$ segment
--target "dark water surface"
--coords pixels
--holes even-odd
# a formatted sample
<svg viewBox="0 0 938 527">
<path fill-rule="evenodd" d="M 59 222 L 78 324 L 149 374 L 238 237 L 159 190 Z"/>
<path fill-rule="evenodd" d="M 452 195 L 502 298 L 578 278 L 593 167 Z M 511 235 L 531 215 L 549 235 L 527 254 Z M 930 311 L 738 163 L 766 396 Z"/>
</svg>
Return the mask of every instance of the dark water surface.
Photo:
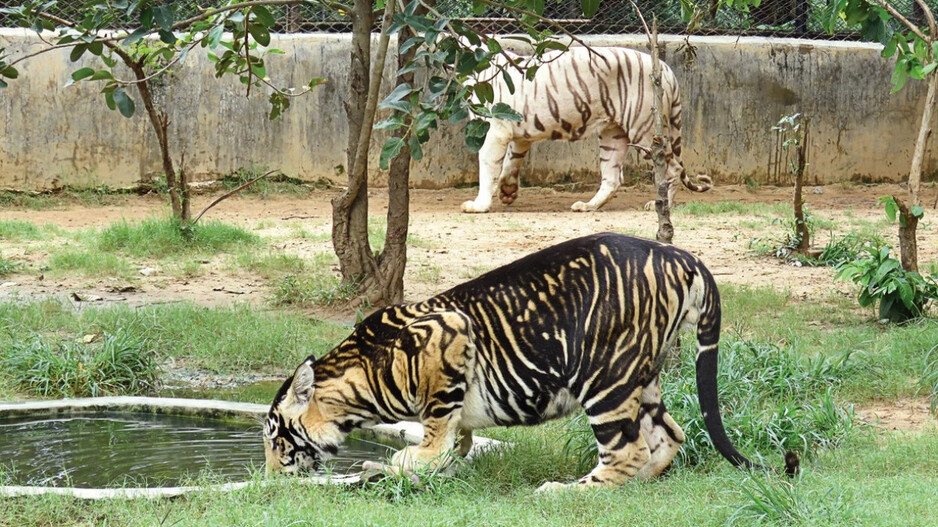
<svg viewBox="0 0 938 527">
<path fill-rule="evenodd" d="M 264 458 L 260 425 L 255 420 L 231 418 L 219 419 L 173 415 L 120 412 L 75 413 L 67 414 L 43 414 L 28 417 L 0 418 L 0 484 L 94 488 L 174 486 L 193 483 L 193 479 L 205 475 L 212 481 L 243 481 L 249 477 L 251 470 L 263 470 Z M 389 447 L 368 441 L 349 439 L 328 466 L 335 473 L 355 472 L 363 460 L 384 461 Z"/>
</svg>

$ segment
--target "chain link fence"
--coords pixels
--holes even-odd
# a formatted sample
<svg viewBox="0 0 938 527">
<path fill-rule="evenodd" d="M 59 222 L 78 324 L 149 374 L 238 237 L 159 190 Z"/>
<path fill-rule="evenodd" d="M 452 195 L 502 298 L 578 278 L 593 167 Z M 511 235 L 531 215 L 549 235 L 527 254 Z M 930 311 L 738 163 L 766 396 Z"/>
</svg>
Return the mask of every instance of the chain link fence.
<svg viewBox="0 0 938 527">
<path fill-rule="evenodd" d="M 753 35 L 836 40 L 860 40 L 859 32 L 846 29 L 842 21 L 833 33 L 828 33 L 823 26 L 832 0 L 762 0 L 761 4 L 744 12 L 721 5 L 715 0 L 709 0 L 691 33 L 697 35 Z M 544 16 L 558 23 L 572 33 L 583 35 L 643 33 L 641 23 L 629 0 L 601 0 L 599 11 L 590 19 L 583 18 L 577 0 L 546 3 Z M 351 22 L 346 14 L 323 7 L 307 5 L 277 6 L 269 8 L 278 20 L 277 32 L 289 33 L 320 32 L 339 33 L 351 31 Z M 480 14 L 473 13 L 470 0 L 437 0 L 437 11 L 446 16 L 466 19 L 472 27 L 482 32 L 499 34 L 517 32 L 521 29 L 507 10 L 491 8 Z M 637 5 L 649 23 L 653 15 L 657 19 L 661 33 L 685 35 L 689 30 L 682 18 L 680 0 L 636 0 Z M 74 21 L 87 2 L 79 0 L 60 0 L 49 12 Z M 176 3 L 178 19 L 192 16 L 217 3 L 188 1 Z M 921 11 L 913 0 L 899 0 L 892 3 L 901 13 L 914 21 L 924 23 Z M 0 13 L 0 27 L 14 26 L 12 19 Z M 0 0 L 0 7 L 14 7 L 20 2 Z M 938 0 L 926 0 L 926 5 L 938 11 Z"/>
</svg>

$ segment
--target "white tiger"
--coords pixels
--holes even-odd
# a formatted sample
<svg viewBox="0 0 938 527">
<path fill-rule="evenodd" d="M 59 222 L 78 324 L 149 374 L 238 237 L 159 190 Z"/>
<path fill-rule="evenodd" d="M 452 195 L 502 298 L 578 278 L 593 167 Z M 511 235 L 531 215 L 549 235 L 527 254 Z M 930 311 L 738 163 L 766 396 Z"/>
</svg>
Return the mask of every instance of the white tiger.
<svg viewBox="0 0 938 527">
<path fill-rule="evenodd" d="M 652 60 L 649 54 L 626 48 L 594 48 L 574 47 L 565 52 L 549 52 L 532 80 L 525 80 L 523 73 L 514 68 L 507 68 L 515 87 L 513 95 L 499 74 L 492 80 L 495 102 L 506 103 L 523 116 L 521 123 L 490 118 L 490 128 L 479 154 L 479 193 L 477 199 L 462 203 L 462 212 L 477 213 L 489 211 L 496 187 L 502 203 L 511 204 L 517 197 L 520 166 L 532 143 L 548 139 L 579 140 L 587 134 L 600 134 L 600 155 L 601 187 L 589 202 L 578 201 L 571 206 L 573 211 L 595 211 L 607 203 L 620 186 L 622 169 L 630 143 L 650 149 L 654 132 L 653 93 L 651 81 Z M 668 165 L 667 172 L 669 204 L 673 205 L 675 182 L 678 177 L 687 188 L 700 193 L 713 187 L 711 177 L 698 174 L 698 183 L 692 182 L 685 173 L 681 159 L 681 100 L 677 82 L 671 69 L 661 61 L 665 136 L 671 139 L 665 142 Z M 654 206 L 653 200 L 644 208 L 649 209 Z M 494 77 L 483 73 L 480 78 Z"/>
</svg>

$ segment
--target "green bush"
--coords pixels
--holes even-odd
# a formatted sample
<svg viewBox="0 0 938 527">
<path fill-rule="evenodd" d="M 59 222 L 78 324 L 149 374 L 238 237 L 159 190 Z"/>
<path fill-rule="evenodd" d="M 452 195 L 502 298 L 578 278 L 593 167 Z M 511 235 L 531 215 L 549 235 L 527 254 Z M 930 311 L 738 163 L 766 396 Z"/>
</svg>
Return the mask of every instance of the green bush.
<svg viewBox="0 0 938 527">
<path fill-rule="evenodd" d="M 903 269 L 899 260 L 890 257 L 891 247 L 886 245 L 867 244 L 862 247 L 868 256 L 845 262 L 837 267 L 838 272 L 834 279 L 852 281 L 861 287 L 858 297 L 859 304 L 864 308 L 880 301 L 880 318 L 896 322 L 900 322 L 923 315 L 926 304 L 933 300 L 938 300 L 938 274 L 924 276 L 916 272 Z"/>
<path fill-rule="evenodd" d="M 781 453 L 792 450 L 809 455 L 814 448 L 838 445 L 856 431 L 856 420 L 851 408 L 838 405 L 831 389 L 840 384 L 855 368 L 849 351 L 829 357 L 802 358 L 794 349 L 767 343 L 743 340 L 722 343 L 718 373 L 718 389 L 721 411 L 727 434 L 741 452 L 757 461 L 761 453 L 772 459 L 766 465 L 781 466 Z M 683 429 L 687 439 L 674 462 L 679 465 L 696 465 L 719 457 L 710 440 L 699 408 L 694 361 L 684 360 L 676 368 L 661 373 L 662 396 L 668 410 Z M 595 462 L 596 444 L 584 415 L 572 420 L 566 443 L 568 453 L 580 460 L 581 468 L 590 466 Z M 694 350 L 684 349 L 682 357 L 693 356 Z M 687 346 L 694 344 L 689 338 Z"/>
<path fill-rule="evenodd" d="M 36 334 L 21 342 L 15 342 L 3 358 L 3 364 L 6 375 L 19 387 L 31 394 L 43 397 L 77 397 L 111 395 L 138 395 L 151 393 L 156 389 L 158 368 L 155 353 L 150 349 L 146 340 L 127 332 L 104 333 L 99 342 L 86 343 L 62 340 L 50 341 Z"/>
</svg>

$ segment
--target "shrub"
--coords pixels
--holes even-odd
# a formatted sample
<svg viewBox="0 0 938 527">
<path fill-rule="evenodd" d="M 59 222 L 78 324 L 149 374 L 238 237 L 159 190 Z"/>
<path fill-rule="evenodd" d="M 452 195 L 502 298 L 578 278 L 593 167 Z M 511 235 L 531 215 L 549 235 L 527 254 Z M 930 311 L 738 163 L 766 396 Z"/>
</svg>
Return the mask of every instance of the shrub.
<svg viewBox="0 0 938 527">
<path fill-rule="evenodd" d="M 740 451 L 756 451 L 780 458 L 783 451 L 791 449 L 808 455 L 814 448 L 838 445 L 856 431 L 856 419 L 851 408 L 840 406 L 835 400 L 831 387 L 839 385 L 852 368 L 851 351 L 828 357 L 802 358 L 792 349 L 755 341 L 726 342 L 721 346 L 718 379 L 721 412 L 728 435 Z M 697 397 L 695 365 L 693 361 L 681 361 L 675 368 L 662 373 L 662 395 L 669 412 L 683 429 L 687 439 L 675 460 L 678 465 L 696 465 L 719 456 L 712 445 L 701 414 Z M 584 414 L 572 420 L 568 431 L 565 451 L 580 460 L 581 468 L 590 466 L 595 462 L 596 444 Z M 684 355 L 692 355 L 693 351 L 686 349 Z"/>
<path fill-rule="evenodd" d="M 34 395 L 45 397 L 76 397 L 110 395 L 137 395 L 150 393 L 156 389 L 158 368 L 154 352 L 150 349 L 145 339 L 120 331 L 113 334 L 105 333 L 99 341 L 90 343 L 67 341 L 50 342 L 36 334 L 22 342 L 14 343 L 3 359 L 4 371 L 19 387 Z"/>
</svg>

